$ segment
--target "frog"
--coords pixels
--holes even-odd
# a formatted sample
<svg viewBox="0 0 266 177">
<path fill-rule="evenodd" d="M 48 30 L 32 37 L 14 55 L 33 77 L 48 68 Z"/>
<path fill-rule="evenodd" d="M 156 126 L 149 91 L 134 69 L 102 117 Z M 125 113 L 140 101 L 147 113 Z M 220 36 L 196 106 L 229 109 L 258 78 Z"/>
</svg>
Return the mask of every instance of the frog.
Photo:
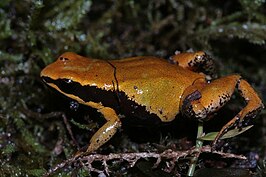
<svg viewBox="0 0 266 177">
<path fill-rule="evenodd" d="M 60 55 L 56 61 L 50 64 L 43 69 L 40 74 L 43 81 L 49 86 L 67 97 L 76 101 L 81 104 L 88 106 L 97 110 L 106 121 L 96 132 L 91 138 L 85 150 L 86 153 L 91 153 L 97 150 L 114 136 L 118 129 L 122 126 L 121 117 L 130 118 L 144 118 L 151 121 L 170 122 L 181 115 L 188 118 L 192 118 L 201 121 L 209 120 L 213 115 L 229 101 L 236 90 L 246 103 L 244 107 L 231 119 L 223 126 L 213 141 L 213 146 L 231 128 L 244 126 L 244 121 L 255 117 L 265 107 L 258 94 L 251 85 L 238 74 L 234 74 L 217 78 L 214 59 L 203 51 L 197 51 L 195 52 L 177 52 L 167 60 L 163 58 L 152 56 L 139 56 L 127 58 L 107 60 L 81 56 L 73 52 L 67 52 Z"/>
</svg>

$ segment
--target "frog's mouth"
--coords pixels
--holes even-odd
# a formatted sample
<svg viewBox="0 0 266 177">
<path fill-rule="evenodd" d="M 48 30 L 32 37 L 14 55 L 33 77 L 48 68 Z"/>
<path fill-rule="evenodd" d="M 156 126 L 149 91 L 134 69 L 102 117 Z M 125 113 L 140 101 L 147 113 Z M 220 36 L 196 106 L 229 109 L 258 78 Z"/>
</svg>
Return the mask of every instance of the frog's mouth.
<svg viewBox="0 0 266 177">
<path fill-rule="evenodd" d="M 53 83 L 53 79 L 49 78 L 51 77 L 42 76 L 41 79 L 46 83 Z"/>
</svg>

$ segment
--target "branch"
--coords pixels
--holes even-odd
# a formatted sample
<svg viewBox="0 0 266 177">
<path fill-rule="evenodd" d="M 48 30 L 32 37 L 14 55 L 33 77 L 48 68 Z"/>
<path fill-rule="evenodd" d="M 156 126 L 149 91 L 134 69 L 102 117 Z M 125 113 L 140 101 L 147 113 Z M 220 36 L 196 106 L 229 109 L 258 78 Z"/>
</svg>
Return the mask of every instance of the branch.
<svg viewBox="0 0 266 177">
<path fill-rule="evenodd" d="M 49 170 L 48 172 L 44 174 L 44 177 L 50 176 L 50 175 L 54 174 L 57 170 L 62 169 L 67 166 L 74 165 L 77 167 L 82 166 L 86 169 L 91 172 L 92 171 L 98 173 L 103 173 L 105 172 L 108 176 L 110 172 L 107 163 L 107 161 L 114 160 L 120 160 L 126 161 L 129 163 L 130 167 L 133 167 L 139 159 L 148 158 L 153 158 L 157 159 L 156 164 L 155 162 L 154 168 L 159 167 L 157 166 L 161 163 L 162 159 L 166 160 L 170 160 L 170 164 L 173 164 L 165 171 L 171 172 L 174 167 L 175 162 L 180 158 L 183 157 L 187 157 L 185 156 L 201 153 L 212 153 L 217 154 L 222 156 L 222 158 L 234 158 L 246 160 L 246 157 L 242 155 L 238 155 L 230 153 L 226 153 L 218 151 L 212 151 L 211 147 L 209 146 L 203 146 L 203 147 L 199 149 L 195 147 L 189 150 L 183 151 L 177 151 L 167 150 L 161 153 L 153 152 L 128 153 L 119 153 L 117 154 L 113 153 L 106 155 L 97 154 L 83 155 L 79 155 L 79 156 L 68 159 L 50 169 Z M 103 166 L 104 166 L 104 171 L 94 168 L 91 164 L 96 161 L 101 161 Z"/>
</svg>

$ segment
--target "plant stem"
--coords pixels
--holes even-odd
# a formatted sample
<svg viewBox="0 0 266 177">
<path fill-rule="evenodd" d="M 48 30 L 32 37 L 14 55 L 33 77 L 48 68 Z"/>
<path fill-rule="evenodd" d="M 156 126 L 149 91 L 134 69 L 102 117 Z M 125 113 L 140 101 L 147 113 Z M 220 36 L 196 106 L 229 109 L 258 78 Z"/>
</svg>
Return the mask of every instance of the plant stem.
<svg viewBox="0 0 266 177">
<path fill-rule="evenodd" d="M 197 136 L 196 145 L 196 149 L 198 149 L 198 153 L 194 155 L 196 156 L 192 157 L 189 169 L 187 175 L 188 176 L 193 176 L 195 170 L 199 155 L 200 155 L 200 148 L 202 148 L 203 142 L 204 141 L 197 139 L 202 136 L 203 132 L 203 122 L 199 122 L 198 127 Z"/>
</svg>

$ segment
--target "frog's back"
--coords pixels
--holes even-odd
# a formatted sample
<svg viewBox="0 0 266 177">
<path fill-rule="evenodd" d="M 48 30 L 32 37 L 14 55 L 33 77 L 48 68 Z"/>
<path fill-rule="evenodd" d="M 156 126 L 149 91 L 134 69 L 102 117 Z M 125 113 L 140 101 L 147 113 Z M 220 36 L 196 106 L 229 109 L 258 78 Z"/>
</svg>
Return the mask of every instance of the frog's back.
<svg viewBox="0 0 266 177">
<path fill-rule="evenodd" d="M 127 100 L 133 101 L 135 106 L 129 105 L 133 103 L 124 102 L 126 108 L 127 106 L 127 111 L 134 113 L 138 112 L 139 107 L 143 109 L 153 115 L 154 114 L 160 118 L 163 122 L 172 121 L 179 112 L 179 105 L 180 99 L 185 89 L 190 85 L 198 78 L 202 77 L 200 74 L 184 69 L 176 65 L 168 63 L 166 60 L 154 57 L 135 57 L 129 59 L 110 61 L 116 70 L 115 76 L 118 83 L 119 91 L 123 93 L 127 96 Z M 130 110 L 128 110 L 128 106 L 131 106 Z"/>
<path fill-rule="evenodd" d="M 172 64 L 167 61 L 167 60 L 160 58 L 149 56 L 144 56 L 142 57 L 135 57 L 117 60 L 109 60 L 110 63 L 115 67 L 116 71 L 116 76 L 121 79 L 120 82 L 123 82 L 133 80 L 151 80 L 155 78 L 174 78 L 178 80 L 178 83 L 184 82 L 184 84 L 191 80 L 194 80 L 200 77 L 201 77 L 201 75 L 178 66 L 179 65 Z"/>
</svg>

